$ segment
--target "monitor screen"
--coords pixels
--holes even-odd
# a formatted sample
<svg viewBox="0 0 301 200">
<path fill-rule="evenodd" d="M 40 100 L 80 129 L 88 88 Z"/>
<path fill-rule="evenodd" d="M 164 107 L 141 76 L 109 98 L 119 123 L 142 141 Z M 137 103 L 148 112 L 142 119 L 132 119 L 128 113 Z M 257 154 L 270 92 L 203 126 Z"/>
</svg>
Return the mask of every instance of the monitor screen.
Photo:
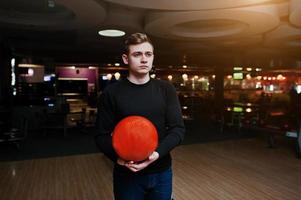
<svg viewBox="0 0 301 200">
<path fill-rule="evenodd" d="M 233 79 L 236 80 L 242 80 L 243 78 L 243 73 L 241 72 L 234 72 L 233 75 Z"/>
<path fill-rule="evenodd" d="M 243 112 L 243 108 L 241 107 L 233 107 L 233 111 L 236 112 Z"/>
</svg>

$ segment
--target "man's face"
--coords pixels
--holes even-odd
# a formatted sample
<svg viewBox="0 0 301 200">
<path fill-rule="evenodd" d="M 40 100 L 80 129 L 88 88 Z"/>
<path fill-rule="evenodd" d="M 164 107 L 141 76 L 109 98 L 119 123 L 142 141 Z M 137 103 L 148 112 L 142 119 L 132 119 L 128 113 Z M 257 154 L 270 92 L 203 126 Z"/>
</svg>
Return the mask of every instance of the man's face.
<svg viewBox="0 0 301 200">
<path fill-rule="evenodd" d="M 146 42 L 143 43 L 135 45 L 130 45 L 128 55 L 124 54 L 122 55 L 123 61 L 124 63 L 129 65 L 129 69 L 130 73 L 138 75 L 145 75 L 149 73 L 149 72 L 152 68 L 154 56 L 153 51 L 153 47 L 150 43 Z"/>
</svg>

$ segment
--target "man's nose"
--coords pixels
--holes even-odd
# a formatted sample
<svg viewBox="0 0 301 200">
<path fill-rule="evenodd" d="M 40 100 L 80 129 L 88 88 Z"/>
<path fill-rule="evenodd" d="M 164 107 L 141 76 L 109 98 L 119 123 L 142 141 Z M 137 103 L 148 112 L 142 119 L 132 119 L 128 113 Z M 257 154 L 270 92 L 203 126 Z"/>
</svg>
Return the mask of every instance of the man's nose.
<svg viewBox="0 0 301 200">
<path fill-rule="evenodd" d="M 142 63 L 147 63 L 147 57 L 143 54 L 142 53 L 141 62 Z"/>
</svg>

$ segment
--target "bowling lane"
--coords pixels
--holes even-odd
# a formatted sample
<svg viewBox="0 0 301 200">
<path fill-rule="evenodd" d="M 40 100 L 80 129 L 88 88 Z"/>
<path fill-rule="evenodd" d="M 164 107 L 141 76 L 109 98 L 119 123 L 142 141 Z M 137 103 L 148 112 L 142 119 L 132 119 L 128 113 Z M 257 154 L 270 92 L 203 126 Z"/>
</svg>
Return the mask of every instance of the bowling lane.
<svg viewBox="0 0 301 200">
<path fill-rule="evenodd" d="M 229 200 L 246 200 L 263 199 L 284 200 L 301 199 L 301 169 L 300 160 L 293 156 L 294 153 L 289 144 L 284 141 L 275 149 L 266 148 L 265 142 L 259 138 L 250 138 L 252 139 L 232 140 L 201 144 L 183 145 L 177 148 L 172 152 L 174 160 L 174 199 L 179 200 L 203 200 L 220 199 Z M 10 200 L 36 200 L 47 199 L 51 200 L 98 199 L 113 199 L 112 192 L 111 170 L 112 164 L 100 153 L 98 154 L 91 154 L 72 156 L 30 160 L 14 162 L 4 162 L 0 163 L 0 193 L 1 199 Z"/>
</svg>

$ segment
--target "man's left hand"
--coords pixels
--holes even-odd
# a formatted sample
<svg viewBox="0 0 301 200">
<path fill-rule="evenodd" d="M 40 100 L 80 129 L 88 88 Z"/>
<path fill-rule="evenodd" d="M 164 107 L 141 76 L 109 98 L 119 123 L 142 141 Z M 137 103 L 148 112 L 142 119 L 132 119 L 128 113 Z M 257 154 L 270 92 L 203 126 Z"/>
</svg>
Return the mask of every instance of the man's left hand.
<svg viewBox="0 0 301 200">
<path fill-rule="evenodd" d="M 146 160 L 140 163 L 129 162 L 124 165 L 132 171 L 135 172 L 137 172 L 145 168 L 153 162 L 157 160 L 159 157 L 159 153 L 155 151 L 146 159 Z"/>
</svg>

